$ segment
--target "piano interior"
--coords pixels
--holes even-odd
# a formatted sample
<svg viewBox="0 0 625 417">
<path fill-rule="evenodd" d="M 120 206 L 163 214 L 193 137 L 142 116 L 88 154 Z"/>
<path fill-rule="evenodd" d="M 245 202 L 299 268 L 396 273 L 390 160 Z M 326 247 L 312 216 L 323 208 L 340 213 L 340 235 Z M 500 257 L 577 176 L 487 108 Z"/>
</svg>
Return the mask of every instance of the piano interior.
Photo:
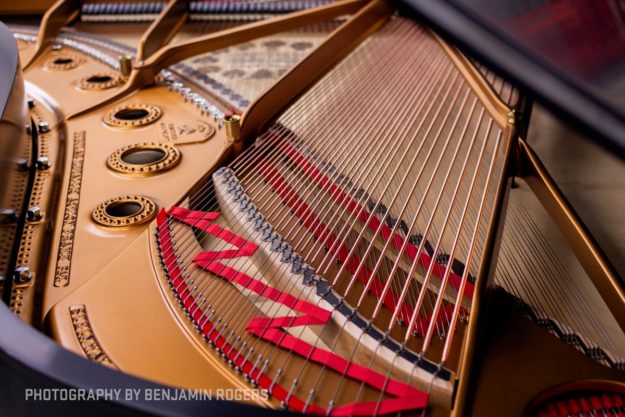
<svg viewBox="0 0 625 417">
<path fill-rule="evenodd" d="M 534 101 L 534 95 L 457 44 L 436 27 L 394 3 L 377 0 L 95 2 L 43 0 L 26 4 L 10 1 L 0 6 L 19 65 L 4 77 L 11 80 L 2 118 L 2 188 L 0 196 L 0 292 L 12 315 L 83 362 L 95 362 L 92 379 L 96 385 L 102 368 L 184 392 L 205 392 L 252 406 L 244 412 L 260 415 L 268 410 L 332 416 L 416 415 L 421 416 L 625 416 L 625 316 L 623 211 L 625 167 L 619 155 L 588 140 L 587 135 Z M 208 400 L 201 403 L 204 415 L 223 415 Z M 186 415 L 174 406 L 161 410 L 168 415 Z M 134 411 L 138 403 L 119 403 Z"/>
</svg>

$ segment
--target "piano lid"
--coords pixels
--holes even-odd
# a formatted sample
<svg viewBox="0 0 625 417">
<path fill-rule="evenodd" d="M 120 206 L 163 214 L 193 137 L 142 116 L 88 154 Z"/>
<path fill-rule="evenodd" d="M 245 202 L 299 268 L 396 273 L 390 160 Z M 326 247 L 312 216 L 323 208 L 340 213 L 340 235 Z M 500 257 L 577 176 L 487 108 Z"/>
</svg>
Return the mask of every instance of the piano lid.
<svg viewBox="0 0 625 417">
<path fill-rule="evenodd" d="M 18 67 L 18 53 L 14 38 L 7 26 L 0 22 L 0 53 L 2 57 L 0 60 L 0 74 L 3 74 L 0 78 L 0 116 L 4 113 L 5 107 L 13 90 L 13 83 Z"/>
<path fill-rule="evenodd" d="M 423 17 L 468 51 L 514 81 L 531 96 L 588 133 L 590 138 L 618 153 L 621 157 L 625 157 L 625 4 L 617 0 L 496 0 L 401 0 L 403 10 Z"/>
</svg>

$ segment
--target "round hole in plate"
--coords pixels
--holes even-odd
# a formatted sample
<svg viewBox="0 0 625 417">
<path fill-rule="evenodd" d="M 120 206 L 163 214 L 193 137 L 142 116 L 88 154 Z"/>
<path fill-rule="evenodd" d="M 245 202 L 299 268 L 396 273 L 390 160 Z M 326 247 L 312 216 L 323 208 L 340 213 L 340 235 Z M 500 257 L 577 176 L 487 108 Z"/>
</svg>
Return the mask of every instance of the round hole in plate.
<svg viewBox="0 0 625 417">
<path fill-rule="evenodd" d="M 108 216 L 116 218 L 122 218 L 131 217 L 136 215 L 140 213 L 143 209 L 142 204 L 132 201 L 120 201 L 118 202 L 114 202 L 105 207 L 105 211 Z"/>
<path fill-rule="evenodd" d="M 140 103 L 136 103 L 134 104 L 128 104 L 115 108 L 108 112 L 106 114 L 103 118 L 104 123 L 112 127 L 125 128 L 135 128 L 145 126 L 154 122 L 159 119 L 162 114 L 161 110 L 156 106 Z"/>
<path fill-rule="evenodd" d="M 93 220 L 100 225 L 108 227 L 125 227 L 143 224 L 152 220 L 156 214 L 157 206 L 153 201 L 145 197 L 134 195 L 127 195 L 109 199 L 101 203 L 93 210 L 92 215 Z"/>
<path fill-rule="evenodd" d="M 149 165 L 158 163 L 166 159 L 168 155 L 164 149 L 158 148 L 147 148 L 135 147 L 137 148 L 132 148 L 122 153 L 120 157 L 123 162 L 130 165 Z"/>
<path fill-rule="evenodd" d="M 133 120 L 138 120 L 144 118 L 149 115 L 149 111 L 147 109 L 139 108 L 127 107 L 129 108 L 124 108 L 117 111 L 114 115 L 116 119 L 128 121 Z"/>
<path fill-rule="evenodd" d="M 92 76 L 87 78 L 86 81 L 90 83 L 96 84 L 100 84 L 107 83 L 113 81 L 113 77 L 109 75 L 94 75 Z"/>
<path fill-rule="evenodd" d="M 178 164 L 181 158 L 181 153 L 175 146 L 165 143 L 157 143 L 154 142 L 129 145 L 118 149 L 108 157 L 106 163 L 109 168 L 119 173 L 128 175 L 139 176 L 158 174 L 174 167 Z"/>
<path fill-rule="evenodd" d="M 64 65 L 71 64 L 73 61 L 73 59 L 68 57 L 64 57 L 62 58 L 58 58 L 53 61 L 54 64 L 59 65 Z"/>
<path fill-rule="evenodd" d="M 82 90 L 91 91 L 100 91 L 105 90 L 116 87 L 124 83 L 124 79 L 120 75 L 112 72 L 108 73 L 100 73 L 90 74 L 82 78 L 77 81 L 77 87 Z"/>
</svg>

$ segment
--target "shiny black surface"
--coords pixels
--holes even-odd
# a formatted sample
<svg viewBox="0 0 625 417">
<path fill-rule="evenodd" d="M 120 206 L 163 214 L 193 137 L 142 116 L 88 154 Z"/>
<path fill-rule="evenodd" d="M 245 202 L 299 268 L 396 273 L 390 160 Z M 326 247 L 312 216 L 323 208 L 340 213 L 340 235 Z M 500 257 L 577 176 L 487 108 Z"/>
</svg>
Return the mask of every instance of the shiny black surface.
<svg viewBox="0 0 625 417">
<path fill-rule="evenodd" d="M 617 0 L 402 0 L 399 4 L 404 11 L 425 19 L 462 47 L 519 85 L 526 93 L 549 107 L 568 121 L 582 128 L 595 140 L 625 157 L 625 20 L 624 5 Z"/>
</svg>

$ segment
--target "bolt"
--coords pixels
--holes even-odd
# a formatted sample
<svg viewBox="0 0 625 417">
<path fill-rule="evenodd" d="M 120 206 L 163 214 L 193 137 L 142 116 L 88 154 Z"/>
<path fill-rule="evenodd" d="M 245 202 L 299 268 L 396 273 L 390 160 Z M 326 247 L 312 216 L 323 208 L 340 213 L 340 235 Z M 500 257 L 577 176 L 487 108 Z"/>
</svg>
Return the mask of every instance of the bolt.
<svg viewBox="0 0 625 417">
<path fill-rule="evenodd" d="M 46 133 L 50 131 L 50 127 L 48 122 L 46 121 L 40 121 L 38 124 L 38 132 L 41 133 Z"/>
<path fill-rule="evenodd" d="M 28 164 L 28 160 L 27 160 L 23 158 L 20 158 L 15 160 L 17 167 L 20 171 L 27 171 L 29 167 Z"/>
<path fill-rule="evenodd" d="M 17 214 L 16 214 L 15 210 L 11 209 L 0 209 L 0 224 L 12 224 L 16 222 L 18 218 Z"/>
<path fill-rule="evenodd" d="M 27 213 L 27 217 L 28 221 L 32 222 L 39 221 L 43 218 L 43 214 L 44 214 L 40 207 L 36 206 L 33 206 L 28 209 Z"/>
<path fill-rule="evenodd" d="M 16 283 L 25 283 L 31 280 L 32 278 L 32 274 L 27 266 L 20 266 L 15 269 L 15 270 L 13 274 L 13 278 Z"/>
<path fill-rule="evenodd" d="M 43 156 L 38 158 L 36 165 L 38 170 L 47 170 L 49 169 L 51 165 L 48 157 Z"/>
</svg>

